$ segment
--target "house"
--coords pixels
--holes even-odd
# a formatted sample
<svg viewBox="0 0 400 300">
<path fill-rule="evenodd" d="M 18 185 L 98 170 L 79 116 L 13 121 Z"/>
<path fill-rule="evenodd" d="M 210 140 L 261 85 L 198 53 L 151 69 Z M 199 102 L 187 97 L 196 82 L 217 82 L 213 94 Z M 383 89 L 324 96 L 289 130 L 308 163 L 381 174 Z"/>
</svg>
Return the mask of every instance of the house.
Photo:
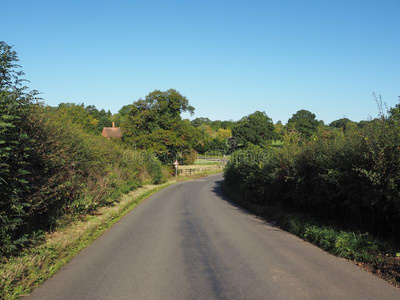
<svg viewBox="0 0 400 300">
<path fill-rule="evenodd" d="M 115 127 L 115 123 L 113 121 L 112 123 L 112 127 L 104 127 L 102 131 L 102 136 L 103 136 L 109 139 L 112 138 L 121 138 L 122 136 L 122 132 L 120 127 Z"/>
</svg>

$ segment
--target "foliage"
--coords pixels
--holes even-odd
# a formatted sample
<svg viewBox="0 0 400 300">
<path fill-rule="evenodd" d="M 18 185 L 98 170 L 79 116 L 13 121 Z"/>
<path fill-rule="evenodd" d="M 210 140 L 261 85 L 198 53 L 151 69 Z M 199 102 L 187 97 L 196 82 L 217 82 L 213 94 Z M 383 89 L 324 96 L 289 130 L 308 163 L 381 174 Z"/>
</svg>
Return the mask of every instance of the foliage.
<svg viewBox="0 0 400 300">
<path fill-rule="evenodd" d="M 203 125 L 208 125 L 213 131 L 217 131 L 220 129 L 232 129 L 235 124 L 235 122 L 231 120 L 225 121 L 223 121 L 217 120 L 213 121 L 208 118 L 201 117 L 197 118 L 191 121 L 191 123 L 194 127 L 199 127 Z"/>
<path fill-rule="evenodd" d="M 398 103 L 394 106 L 396 107 L 390 108 L 389 113 L 389 118 L 392 120 L 400 121 L 400 95 L 399 98 L 399 103 Z"/>
<path fill-rule="evenodd" d="M 187 120 L 182 120 L 181 113 L 184 112 L 194 113 L 194 108 L 189 104 L 188 99 L 175 90 L 171 89 L 166 91 L 154 91 L 146 96 L 145 99 L 140 99 L 132 104 L 123 107 L 112 119 L 121 125 L 124 133 L 123 142 L 139 149 L 153 150 L 159 158 L 165 164 L 170 164 L 176 159 L 185 164 L 189 164 L 193 162 L 196 155 L 193 151 L 203 154 L 212 151 L 218 151 L 224 154 L 229 152 L 230 148 L 227 142 L 228 138 L 232 137 L 231 128 L 235 122 L 231 121 L 213 121 L 207 118 L 197 118 L 191 121 Z"/>
<path fill-rule="evenodd" d="M 98 128 L 99 120 L 95 118 L 86 110 L 84 105 L 82 104 L 65 103 L 61 103 L 55 110 L 58 116 L 65 121 L 68 122 L 68 121 L 80 126 L 86 132 L 94 134 L 99 133 Z"/>
<path fill-rule="evenodd" d="M 300 133 L 301 137 L 305 139 L 309 139 L 311 136 L 317 132 L 319 123 L 317 119 L 316 121 L 316 116 L 312 112 L 303 109 L 298 111 L 294 114 L 292 116 L 288 121 L 287 125 L 289 129 L 293 129 Z"/>
<path fill-rule="evenodd" d="M 267 116 L 265 112 L 257 111 L 245 117 L 240 120 L 232 129 L 232 134 L 236 141 L 238 145 L 246 146 L 250 143 L 256 145 L 264 145 L 268 140 L 270 141 L 275 139 L 276 135 L 274 130 L 274 126 L 271 119 Z"/>
<path fill-rule="evenodd" d="M 333 219 L 348 226 L 373 233 L 377 235 L 400 239 L 398 228 L 400 221 L 400 146 L 400 124 L 383 117 L 378 120 L 370 123 L 363 128 L 353 128 L 345 132 L 323 132 L 307 143 L 297 143 L 301 137 L 294 132 L 285 137 L 283 147 L 266 149 L 248 149 L 235 152 L 225 171 L 225 178 L 229 187 L 240 193 L 249 202 L 267 205 L 282 205 L 288 209 L 293 209 L 312 213 L 325 220 Z"/>
<path fill-rule="evenodd" d="M 144 151 L 146 152 L 142 152 L 141 158 L 142 157 L 146 158 L 140 162 L 144 163 L 146 167 L 147 172 L 148 172 L 151 178 L 151 183 L 154 184 L 161 184 L 166 182 L 166 177 L 164 174 L 160 160 L 153 156 L 151 151 Z"/>
<path fill-rule="evenodd" d="M 111 127 L 112 125 L 111 117 L 113 117 L 109 109 L 107 112 L 103 109 L 99 110 L 93 105 L 90 105 L 85 107 L 86 113 L 87 111 L 90 115 L 92 117 L 98 121 L 97 123 L 96 130 L 97 133 L 101 133 L 103 128 L 106 127 Z"/>
<path fill-rule="evenodd" d="M 190 106 L 187 99 L 174 89 L 171 89 L 164 92 L 156 90 L 147 95 L 144 100 L 140 99 L 134 103 L 129 112 L 129 120 L 126 125 L 127 129 L 131 130 L 127 134 L 132 136 L 137 134 L 142 135 L 151 133 L 157 130 L 174 130 L 178 124 L 182 121 L 180 114 L 187 111 L 193 114 L 194 108 Z"/>
<path fill-rule="evenodd" d="M 350 128 L 353 127 L 355 127 L 356 123 L 347 118 L 344 118 L 340 119 L 333 121 L 329 124 L 330 127 L 339 128 L 345 131 Z"/>
<path fill-rule="evenodd" d="M 189 105 L 188 99 L 175 90 L 171 89 L 164 92 L 156 90 L 147 95 L 144 100 L 141 99 L 133 103 L 129 110 L 128 114 L 121 125 L 124 133 L 124 141 L 129 144 L 140 149 L 152 149 L 164 163 L 171 163 L 176 159 L 182 159 L 190 153 L 199 142 L 201 134 L 200 130 L 192 126 L 188 120 L 182 120 L 180 114 L 186 111 L 193 113 L 195 109 Z"/>
<path fill-rule="evenodd" d="M 133 106 L 133 104 L 129 104 L 124 106 L 119 110 L 117 114 L 112 115 L 111 120 L 114 121 L 117 127 L 120 127 L 122 123 L 124 123 L 128 117 L 131 110 Z"/>
<path fill-rule="evenodd" d="M 84 104 L 62 103 L 55 109 L 60 117 L 67 121 L 71 121 L 75 124 L 79 124 L 86 132 L 99 135 L 102 131 L 104 127 L 111 127 L 112 123 L 111 119 L 112 115 L 110 111 L 107 112 L 103 109 L 99 111 L 94 105 L 85 106 Z"/>
<path fill-rule="evenodd" d="M 274 125 L 274 129 L 277 139 L 277 140 L 281 140 L 284 134 L 284 132 L 285 126 L 283 125 L 281 121 L 279 121 L 275 124 Z"/>
<path fill-rule="evenodd" d="M 204 124 L 207 125 L 211 125 L 212 121 L 208 118 L 200 117 L 193 119 L 191 122 L 192 125 L 196 127 L 198 127 Z"/>
<path fill-rule="evenodd" d="M 26 121 L 30 113 L 30 109 L 38 92 L 33 91 L 28 92 L 26 87 L 22 86 L 23 80 L 19 78 L 24 74 L 16 63 L 18 59 L 17 55 L 13 49 L 3 42 L 0 42 L 0 243 L 3 247 L 12 251 L 17 247 L 24 244 L 28 238 L 22 234 L 18 235 L 12 234 L 24 225 L 23 215 L 30 205 L 30 203 L 24 199 L 33 191 L 29 181 L 32 176 L 32 165 L 37 157 L 36 149 L 32 145 L 34 141 L 33 137 L 27 133 L 28 126 Z"/>
</svg>

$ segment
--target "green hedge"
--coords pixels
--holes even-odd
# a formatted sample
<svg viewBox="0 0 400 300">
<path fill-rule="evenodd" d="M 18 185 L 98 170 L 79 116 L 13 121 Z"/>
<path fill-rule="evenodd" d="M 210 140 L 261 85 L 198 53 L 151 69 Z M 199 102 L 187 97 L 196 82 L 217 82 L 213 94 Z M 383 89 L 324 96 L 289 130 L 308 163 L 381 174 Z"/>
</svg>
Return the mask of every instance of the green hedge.
<svg viewBox="0 0 400 300">
<path fill-rule="evenodd" d="M 165 180 L 160 164 L 156 159 L 141 161 L 135 159 L 141 155 L 132 155 L 133 159 L 126 159 L 124 147 L 118 142 L 85 132 L 79 125 L 73 123 L 66 117 L 55 110 L 28 102 L 22 102 L 17 99 L 3 99 L 0 103 L 1 115 L 0 130 L 1 134 L 0 143 L 1 166 L 0 177 L 1 198 L 0 203 L 0 255 L 15 254 L 43 232 L 66 222 L 81 214 L 87 213 L 103 205 L 108 205 L 119 199 L 120 195 L 136 188 L 146 181 L 162 184 Z"/>
<path fill-rule="evenodd" d="M 354 128 L 345 133 L 329 131 L 321 133 L 311 141 L 301 142 L 296 134 L 286 135 L 283 148 L 259 149 L 248 149 L 235 152 L 225 170 L 226 185 L 244 197 L 246 201 L 268 205 L 280 205 L 288 209 L 309 212 L 322 219 L 336 220 L 343 224 L 381 236 L 399 239 L 400 213 L 400 125 L 396 122 L 381 118 L 362 128 Z"/>
</svg>

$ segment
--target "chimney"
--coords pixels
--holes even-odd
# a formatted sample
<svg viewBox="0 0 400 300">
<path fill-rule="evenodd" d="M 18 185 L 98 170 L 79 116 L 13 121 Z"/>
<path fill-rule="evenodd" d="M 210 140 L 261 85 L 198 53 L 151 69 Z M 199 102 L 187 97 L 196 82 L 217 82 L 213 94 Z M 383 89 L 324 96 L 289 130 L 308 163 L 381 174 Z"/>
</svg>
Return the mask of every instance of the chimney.
<svg viewBox="0 0 400 300">
<path fill-rule="evenodd" d="M 114 128 L 115 127 L 115 123 L 113 121 L 112 123 L 112 127 Z"/>
</svg>

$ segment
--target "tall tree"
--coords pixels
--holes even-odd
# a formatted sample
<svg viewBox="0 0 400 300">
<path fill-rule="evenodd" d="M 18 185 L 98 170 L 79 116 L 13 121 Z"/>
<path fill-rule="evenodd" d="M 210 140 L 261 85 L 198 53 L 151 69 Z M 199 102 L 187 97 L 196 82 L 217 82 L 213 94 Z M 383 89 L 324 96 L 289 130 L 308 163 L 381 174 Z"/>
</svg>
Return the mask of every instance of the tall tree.
<svg viewBox="0 0 400 300">
<path fill-rule="evenodd" d="M 329 125 L 331 127 L 337 128 L 341 128 L 344 132 L 345 131 L 351 126 L 355 126 L 356 124 L 356 123 L 347 118 L 343 118 L 336 120 L 332 121 Z"/>
<path fill-rule="evenodd" d="M 300 110 L 293 114 L 292 117 L 288 120 L 287 127 L 290 129 L 294 129 L 304 138 L 309 138 L 318 131 L 318 128 L 319 122 L 316 118 L 315 114 L 307 110 Z"/>
<path fill-rule="evenodd" d="M 191 151 L 200 136 L 200 131 L 192 126 L 189 121 L 182 120 L 181 113 L 184 112 L 194 113 L 194 109 L 189 103 L 188 99 L 175 90 L 171 89 L 166 91 L 162 91 L 156 90 L 148 94 L 144 99 L 140 99 L 132 104 L 127 113 L 127 117 L 122 119 L 122 127 L 124 134 L 124 140 L 140 148 L 152 148 L 158 153 L 160 158 L 172 155 L 180 156 L 180 153 Z"/>
<path fill-rule="evenodd" d="M 148 134 L 158 129 L 173 130 L 181 120 L 181 113 L 184 112 L 194 113 L 194 108 L 189 103 L 188 99 L 182 95 L 177 91 L 173 89 L 170 89 L 166 91 L 162 91 L 156 90 L 148 94 L 144 99 L 140 99 L 133 103 L 131 110 L 129 112 L 129 116 L 125 123 L 125 127 L 127 136 L 141 134 Z"/>
<path fill-rule="evenodd" d="M 204 124 L 206 125 L 210 125 L 212 122 L 209 118 L 199 117 L 191 121 L 191 124 L 196 127 L 198 127 Z"/>
<path fill-rule="evenodd" d="M 269 140 L 273 140 L 277 137 L 274 131 L 274 125 L 271 118 L 268 117 L 265 112 L 257 111 L 241 119 L 232 129 L 232 134 L 236 141 L 238 145 L 246 146 L 250 143 L 256 145 L 262 146 Z"/>
<path fill-rule="evenodd" d="M 65 121 L 69 121 L 80 126 L 87 132 L 95 134 L 100 134 L 102 129 L 100 129 L 99 124 L 99 119 L 95 118 L 94 115 L 100 116 L 97 109 L 93 108 L 93 106 L 88 106 L 89 110 L 84 108 L 84 104 L 64 103 L 60 103 L 57 108 L 57 112 L 59 117 L 65 119 Z M 93 110 L 95 109 L 98 113 Z"/>
</svg>

